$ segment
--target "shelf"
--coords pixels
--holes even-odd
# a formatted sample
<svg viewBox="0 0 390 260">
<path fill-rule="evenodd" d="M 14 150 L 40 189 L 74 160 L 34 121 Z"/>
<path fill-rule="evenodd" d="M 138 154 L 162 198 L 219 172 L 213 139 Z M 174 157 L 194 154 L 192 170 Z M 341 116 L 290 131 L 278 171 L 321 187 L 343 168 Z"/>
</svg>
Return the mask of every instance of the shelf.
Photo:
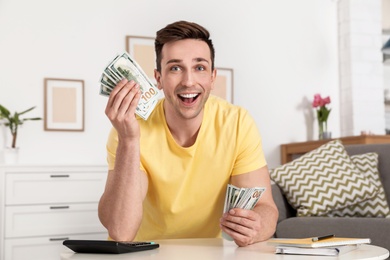
<svg viewBox="0 0 390 260">
<path fill-rule="evenodd" d="M 298 156 L 313 150 L 330 141 L 338 139 L 342 141 L 343 145 L 362 144 L 373 144 L 386 143 L 390 143 L 390 135 L 359 135 L 361 136 L 356 136 L 342 137 L 330 139 L 294 143 L 284 144 L 281 145 L 281 163 L 284 164 L 293 160 L 294 156 Z"/>
</svg>

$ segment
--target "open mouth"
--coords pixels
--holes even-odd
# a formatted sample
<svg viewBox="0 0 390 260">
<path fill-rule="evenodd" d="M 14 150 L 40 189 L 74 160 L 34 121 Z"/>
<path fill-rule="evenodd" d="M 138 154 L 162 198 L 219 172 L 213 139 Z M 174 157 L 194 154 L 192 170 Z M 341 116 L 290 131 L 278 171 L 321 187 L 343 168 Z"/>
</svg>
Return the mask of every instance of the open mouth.
<svg viewBox="0 0 390 260">
<path fill-rule="evenodd" d="M 199 94 L 198 93 L 196 94 L 179 94 L 178 97 L 186 104 L 190 104 L 194 102 L 198 98 Z"/>
</svg>

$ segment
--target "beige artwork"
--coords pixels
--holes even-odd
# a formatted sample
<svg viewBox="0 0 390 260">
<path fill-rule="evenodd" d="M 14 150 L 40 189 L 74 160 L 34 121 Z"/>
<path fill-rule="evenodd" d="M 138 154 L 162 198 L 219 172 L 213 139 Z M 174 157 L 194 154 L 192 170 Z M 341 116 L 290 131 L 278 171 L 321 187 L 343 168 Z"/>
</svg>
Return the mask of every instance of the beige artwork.
<svg viewBox="0 0 390 260">
<path fill-rule="evenodd" d="M 153 79 L 154 77 L 155 61 L 154 46 L 144 45 L 140 44 L 136 44 L 133 46 L 134 50 L 134 58 L 144 71 L 149 79 Z"/>
<path fill-rule="evenodd" d="M 76 111 L 77 106 L 76 101 L 77 97 L 76 88 L 58 87 L 53 87 L 52 92 L 53 107 L 52 122 L 57 123 L 73 123 L 77 122 L 77 109 Z"/>
</svg>

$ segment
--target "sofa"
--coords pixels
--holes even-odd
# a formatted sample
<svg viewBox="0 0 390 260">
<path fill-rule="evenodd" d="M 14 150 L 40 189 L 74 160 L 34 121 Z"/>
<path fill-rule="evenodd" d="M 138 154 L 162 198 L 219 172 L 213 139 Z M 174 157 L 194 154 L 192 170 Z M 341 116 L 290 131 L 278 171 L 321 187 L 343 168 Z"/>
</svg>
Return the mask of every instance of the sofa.
<svg viewBox="0 0 390 260">
<path fill-rule="evenodd" d="M 390 250 L 390 218 L 368 217 L 339 217 L 317 216 L 297 216 L 297 212 L 289 203 L 281 188 L 276 183 L 272 183 L 272 191 L 274 199 L 279 211 L 279 216 L 277 228 L 274 236 L 278 238 L 298 238 L 311 237 L 328 234 L 334 234 L 337 236 L 348 237 L 367 238 L 371 238 L 371 244 L 383 247 Z M 390 202 L 390 144 L 361 144 L 357 145 L 345 145 L 345 150 L 349 156 L 371 152 L 378 153 L 378 168 L 380 177 L 387 201 Z"/>
</svg>

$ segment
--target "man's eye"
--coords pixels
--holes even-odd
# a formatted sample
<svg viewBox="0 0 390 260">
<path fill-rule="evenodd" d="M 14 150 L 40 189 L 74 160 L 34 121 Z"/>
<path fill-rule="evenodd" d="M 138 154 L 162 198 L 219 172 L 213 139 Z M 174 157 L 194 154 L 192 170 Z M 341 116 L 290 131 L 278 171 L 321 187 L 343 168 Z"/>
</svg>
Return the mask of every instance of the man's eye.
<svg viewBox="0 0 390 260">
<path fill-rule="evenodd" d="M 205 67 L 203 66 L 197 66 L 197 68 L 196 69 L 200 71 L 204 71 L 205 69 Z"/>
<path fill-rule="evenodd" d="M 180 69 L 180 67 L 178 66 L 172 66 L 171 69 L 171 71 L 179 71 Z"/>
</svg>

